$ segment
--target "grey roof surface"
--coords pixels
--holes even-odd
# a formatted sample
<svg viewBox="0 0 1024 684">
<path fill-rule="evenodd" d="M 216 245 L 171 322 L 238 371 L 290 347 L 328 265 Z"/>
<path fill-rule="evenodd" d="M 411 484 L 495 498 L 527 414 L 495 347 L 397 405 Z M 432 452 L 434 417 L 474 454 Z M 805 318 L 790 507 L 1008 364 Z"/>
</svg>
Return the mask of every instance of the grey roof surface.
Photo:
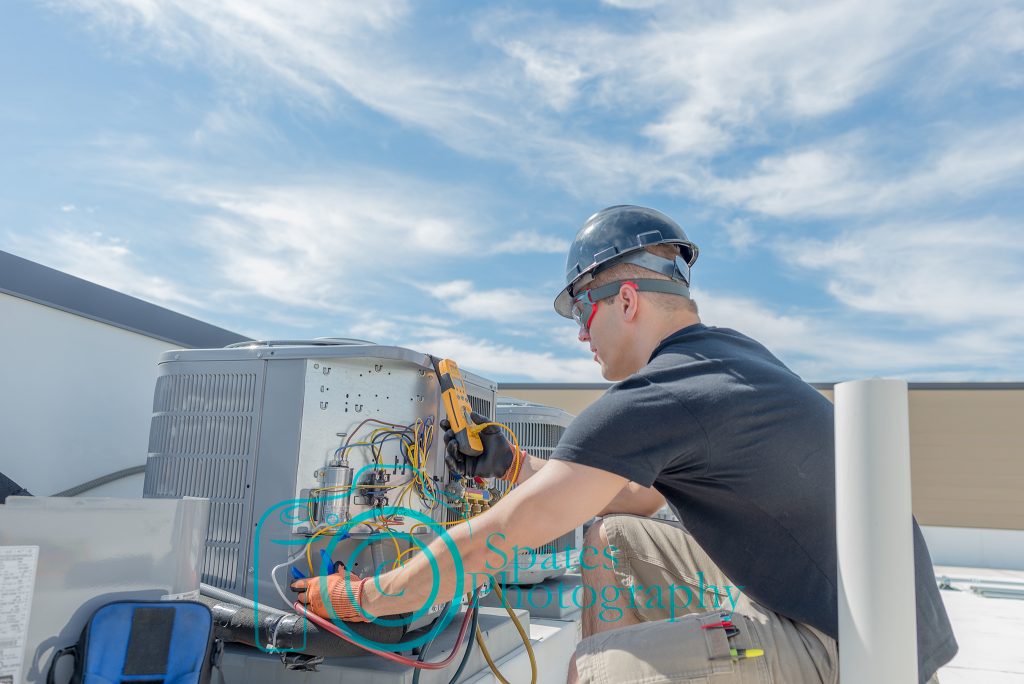
<svg viewBox="0 0 1024 684">
<path fill-rule="evenodd" d="M 5 252 L 0 251 L 0 292 L 187 348 L 213 348 L 248 340 L 245 336 L 201 321 L 196 319 Z"/>
<path fill-rule="evenodd" d="M 960 648 L 956 657 L 938 672 L 941 684 L 1007 684 L 1024 682 L 1024 652 L 1019 648 L 1024 633 L 1024 601 L 1019 598 L 991 598 L 982 596 L 969 589 L 972 584 L 984 584 L 989 581 L 1017 584 L 1010 588 L 1020 594 L 1024 589 L 1024 571 L 940 566 L 935 566 L 935 575 L 951 577 L 952 590 L 943 590 L 941 594 L 948 613 Z"/>
</svg>

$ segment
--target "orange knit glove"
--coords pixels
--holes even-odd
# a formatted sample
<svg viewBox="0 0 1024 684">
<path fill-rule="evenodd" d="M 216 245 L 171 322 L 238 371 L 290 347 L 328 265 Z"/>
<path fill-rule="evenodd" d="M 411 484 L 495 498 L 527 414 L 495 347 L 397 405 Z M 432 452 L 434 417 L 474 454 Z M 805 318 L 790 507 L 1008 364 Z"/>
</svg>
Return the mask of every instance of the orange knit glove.
<svg viewBox="0 0 1024 684">
<path fill-rule="evenodd" d="M 369 621 L 360 609 L 360 601 L 364 583 L 371 577 L 361 578 L 351 573 L 340 571 L 331 575 L 295 580 L 290 587 L 293 591 L 299 592 L 297 599 L 300 603 L 307 605 L 312 612 L 326 619 L 338 619 L 348 622 L 365 622 Z M 333 613 L 325 605 L 323 601 L 325 594 L 330 602 Z"/>
<path fill-rule="evenodd" d="M 524 450 L 513 448 L 513 460 L 506 472 L 500 476 L 501 480 L 515 484 L 515 481 L 521 472 L 522 464 L 525 459 L 528 455 Z"/>
</svg>

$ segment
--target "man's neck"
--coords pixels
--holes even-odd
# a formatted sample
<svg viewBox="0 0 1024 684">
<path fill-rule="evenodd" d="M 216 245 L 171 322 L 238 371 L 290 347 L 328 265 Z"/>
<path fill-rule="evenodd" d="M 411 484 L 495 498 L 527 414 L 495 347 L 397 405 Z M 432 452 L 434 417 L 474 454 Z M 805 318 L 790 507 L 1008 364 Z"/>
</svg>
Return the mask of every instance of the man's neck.
<svg viewBox="0 0 1024 684">
<path fill-rule="evenodd" d="M 638 339 L 638 358 L 642 358 L 642 365 L 645 365 L 653 352 L 667 337 L 682 329 L 701 322 L 699 316 L 692 312 L 681 312 L 681 313 L 655 320 L 644 333 L 641 339 Z"/>
</svg>

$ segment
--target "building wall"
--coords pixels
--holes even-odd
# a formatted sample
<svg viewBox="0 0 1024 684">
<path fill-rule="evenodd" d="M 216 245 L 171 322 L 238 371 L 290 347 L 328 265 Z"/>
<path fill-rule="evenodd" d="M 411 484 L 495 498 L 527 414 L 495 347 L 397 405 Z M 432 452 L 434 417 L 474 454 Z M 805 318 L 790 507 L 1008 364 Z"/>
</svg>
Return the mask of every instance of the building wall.
<svg viewBox="0 0 1024 684">
<path fill-rule="evenodd" d="M 1024 388 L 1004 389 L 978 389 L 967 386 L 960 389 L 910 389 L 909 402 L 913 510 L 921 525 L 960 528 L 1024 530 Z M 543 404 L 556 406 L 577 414 L 604 392 L 599 388 L 557 388 L 550 385 L 532 389 L 524 384 L 500 387 L 500 393 Z M 821 390 L 826 397 L 832 400 L 832 390 Z"/>
<path fill-rule="evenodd" d="M 4 294 L 0 294 L 0 449 L 0 470 L 36 495 L 50 495 L 119 469 L 145 464 L 158 357 L 172 344 Z M 142 474 L 92 490 L 87 496 L 142 496 Z"/>
</svg>

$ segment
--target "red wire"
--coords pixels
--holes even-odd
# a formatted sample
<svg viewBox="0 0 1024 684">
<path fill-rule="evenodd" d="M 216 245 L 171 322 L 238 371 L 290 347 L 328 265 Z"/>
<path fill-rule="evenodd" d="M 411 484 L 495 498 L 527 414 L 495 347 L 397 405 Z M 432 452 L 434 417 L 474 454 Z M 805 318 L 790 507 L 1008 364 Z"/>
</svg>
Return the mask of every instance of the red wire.
<svg viewBox="0 0 1024 684">
<path fill-rule="evenodd" d="M 436 670 L 443 669 L 452 663 L 458 653 L 466 635 L 472 612 L 476 605 L 475 598 L 467 610 L 451 653 L 448 657 L 441 661 L 433 662 L 420 661 L 404 657 L 393 653 L 372 648 L 357 642 L 351 638 L 331 622 L 313 613 L 308 612 L 306 605 L 296 602 L 292 605 L 296 611 L 319 627 L 360 647 L 367 651 L 397 663 L 422 669 Z"/>
</svg>

